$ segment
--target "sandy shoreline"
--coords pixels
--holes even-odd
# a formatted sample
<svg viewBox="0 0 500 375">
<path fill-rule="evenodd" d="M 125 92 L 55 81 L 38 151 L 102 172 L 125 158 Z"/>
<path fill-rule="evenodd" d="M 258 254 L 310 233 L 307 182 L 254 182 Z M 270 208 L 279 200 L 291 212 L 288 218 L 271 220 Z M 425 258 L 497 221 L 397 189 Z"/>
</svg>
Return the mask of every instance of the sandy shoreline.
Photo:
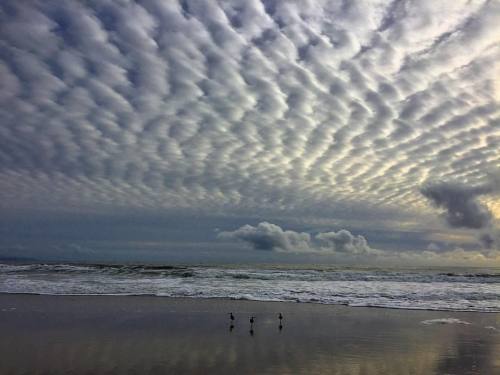
<svg viewBox="0 0 500 375">
<path fill-rule="evenodd" d="M 353 306 L 345 304 L 334 304 L 311 302 L 287 301 L 271 301 L 255 300 L 243 298 L 234 298 L 214 297 L 208 298 L 186 297 L 175 297 L 147 294 L 96 294 L 92 295 L 86 294 L 48 294 L 26 293 L 6 293 L 0 292 L 0 302 L 11 300 L 20 303 L 25 302 L 21 299 L 17 300 L 17 297 L 27 297 L 26 302 L 30 303 L 39 298 L 46 298 L 52 301 L 60 299 L 65 299 L 70 300 L 74 303 L 81 299 L 87 301 L 98 301 L 102 302 L 109 299 L 115 303 L 121 300 L 130 302 L 130 298 L 137 301 L 142 300 L 143 303 L 145 300 L 149 307 L 167 305 L 177 307 L 192 303 L 224 304 L 243 303 L 267 305 L 271 306 L 275 304 L 280 306 L 295 305 L 302 305 L 319 306 L 323 308 L 373 309 L 378 310 L 392 310 L 421 312 L 455 314 L 487 314 L 500 315 L 500 312 L 459 310 L 454 311 L 435 309 L 405 308 L 381 306 Z"/>
<path fill-rule="evenodd" d="M 485 313 L 387 309 L 292 303 L 164 298 L 141 296 L 53 296 L 0 294 L 0 349 L 3 358 L 0 364 L 0 374 L 68 373 L 79 374 L 93 373 L 122 374 L 128 373 L 207 374 L 406 374 L 487 374 L 500 373 L 500 313 Z M 227 312 L 233 312 L 237 319 L 231 331 Z M 279 330 L 278 311 L 284 314 L 283 328 Z M 256 316 L 252 331 L 248 320 L 249 316 Z M 439 324 L 451 318 L 458 319 L 452 324 Z"/>
<path fill-rule="evenodd" d="M 415 311 L 442 312 L 450 314 L 459 313 L 499 314 L 500 314 L 500 311 L 486 311 L 464 310 L 448 310 L 436 308 L 435 309 L 398 307 L 388 306 L 371 306 L 327 303 L 292 301 L 270 301 L 242 298 L 208 297 L 199 298 L 197 297 L 176 297 L 148 294 L 62 294 L 22 293 L 8 293 L 0 292 L 0 296 L 6 295 L 9 296 L 25 296 L 54 297 L 59 298 L 64 297 L 103 298 L 107 297 L 116 298 L 127 298 L 131 297 L 138 298 L 154 298 L 171 300 L 192 301 L 214 301 L 225 302 L 223 301 L 266 303 L 275 304 L 297 304 L 295 303 L 326 306 L 343 307 L 354 308 L 392 310 Z"/>
</svg>

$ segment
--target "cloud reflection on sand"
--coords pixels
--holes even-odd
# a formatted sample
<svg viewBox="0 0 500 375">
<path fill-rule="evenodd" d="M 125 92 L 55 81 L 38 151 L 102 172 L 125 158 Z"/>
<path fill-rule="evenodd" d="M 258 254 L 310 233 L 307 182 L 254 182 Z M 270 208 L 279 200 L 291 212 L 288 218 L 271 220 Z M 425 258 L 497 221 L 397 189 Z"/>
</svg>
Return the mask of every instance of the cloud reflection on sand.
<svg viewBox="0 0 500 375">
<path fill-rule="evenodd" d="M 15 313 L 3 313 L 0 324 L 3 334 L 0 344 L 4 359 L 0 365 L 0 372 L 9 374 L 38 372 L 58 373 L 131 373 L 258 374 L 414 374 L 455 373 L 458 368 L 473 374 L 492 374 L 500 368 L 499 358 L 500 338 L 495 331 L 483 329 L 488 325 L 496 324 L 497 314 L 462 313 L 457 315 L 473 324 L 469 325 L 456 324 L 423 326 L 418 322 L 428 319 L 441 319 L 447 315 L 442 312 L 387 310 L 294 304 L 262 303 L 239 301 L 193 301 L 146 298 L 88 298 L 9 296 L 17 299 L 16 306 L 20 309 Z M 280 333 L 277 329 L 279 324 L 276 313 L 278 309 L 287 317 L 286 326 Z M 227 310 L 233 310 L 236 318 L 233 332 L 228 331 Z M 250 325 L 248 321 L 250 314 L 256 315 L 253 338 L 249 334 Z M 28 298 L 31 303 L 22 305 Z"/>
</svg>

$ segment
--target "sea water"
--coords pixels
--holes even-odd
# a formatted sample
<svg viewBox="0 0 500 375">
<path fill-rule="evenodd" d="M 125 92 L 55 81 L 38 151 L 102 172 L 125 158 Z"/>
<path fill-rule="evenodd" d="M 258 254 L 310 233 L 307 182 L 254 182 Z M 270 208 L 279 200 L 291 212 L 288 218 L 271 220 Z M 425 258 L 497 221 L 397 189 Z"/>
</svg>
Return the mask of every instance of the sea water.
<svg viewBox="0 0 500 375">
<path fill-rule="evenodd" d="M 19 293 L 61 295 L 147 295 L 172 297 L 241 299 L 263 301 L 287 301 L 294 302 L 394 308 L 463 311 L 500 312 L 500 269 L 405 269 L 349 268 L 321 266 L 294 267 L 288 266 L 182 266 L 33 264 L 24 265 L 0 264 L 0 293 Z"/>
</svg>

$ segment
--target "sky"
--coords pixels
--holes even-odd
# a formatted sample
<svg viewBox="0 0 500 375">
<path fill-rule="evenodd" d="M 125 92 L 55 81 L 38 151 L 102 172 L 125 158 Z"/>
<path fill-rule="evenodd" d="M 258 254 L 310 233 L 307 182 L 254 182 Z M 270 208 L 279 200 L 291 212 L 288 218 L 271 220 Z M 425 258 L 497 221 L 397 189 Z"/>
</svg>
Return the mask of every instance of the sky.
<svg viewBox="0 0 500 375">
<path fill-rule="evenodd" d="M 500 265 L 500 2 L 492 0 L 296 1 L 249 0 L 235 1 L 92 0 L 86 1 L 1 1 L 0 7 L 0 257 L 96 261 L 265 262 L 401 264 Z"/>
</svg>

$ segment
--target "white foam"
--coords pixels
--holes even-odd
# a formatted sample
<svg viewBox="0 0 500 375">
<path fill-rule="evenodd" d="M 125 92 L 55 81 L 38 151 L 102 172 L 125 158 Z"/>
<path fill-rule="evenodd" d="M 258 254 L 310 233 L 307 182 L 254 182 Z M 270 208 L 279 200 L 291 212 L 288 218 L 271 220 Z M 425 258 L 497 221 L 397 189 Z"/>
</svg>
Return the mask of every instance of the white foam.
<svg viewBox="0 0 500 375">
<path fill-rule="evenodd" d="M 483 273 L 473 277 L 435 272 L 424 270 L 420 271 L 396 272 L 373 270 L 336 269 L 326 270 L 222 268 L 216 267 L 174 267 L 88 266 L 47 265 L 15 266 L 0 266 L 0 292 L 66 295 L 149 295 L 173 297 L 245 299 L 263 301 L 282 301 L 407 309 L 500 312 L 500 284 L 492 282 L 498 277 L 493 272 L 486 278 Z"/>
<path fill-rule="evenodd" d="M 426 325 L 441 324 L 458 324 L 469 325 L 472 323 L 465 321 L 464 321 L 454 318 L 443 318 L 439 319 L 434 319 L 422 321 L 421 323 Z"/>
</svg>

